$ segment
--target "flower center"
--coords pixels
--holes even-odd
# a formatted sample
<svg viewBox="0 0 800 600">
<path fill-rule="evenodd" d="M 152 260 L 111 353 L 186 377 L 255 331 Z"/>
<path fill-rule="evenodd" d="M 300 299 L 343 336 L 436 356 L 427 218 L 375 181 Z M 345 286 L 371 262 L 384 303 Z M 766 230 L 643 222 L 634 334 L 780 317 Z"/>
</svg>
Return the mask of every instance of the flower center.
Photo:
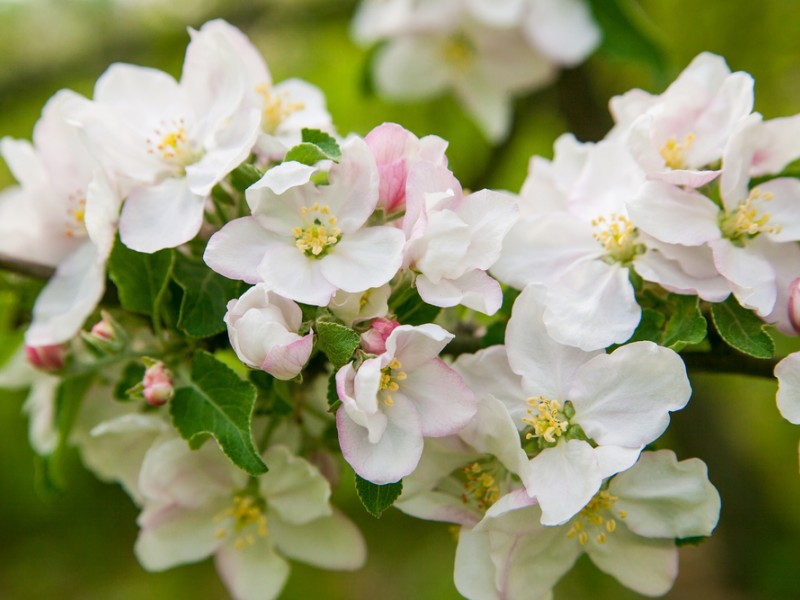
<svg viewBox="0 0 800 600">
<path fill-rule="evenodd" d="M 232 506 L 214 517 L 214 522 L 221 522 L 226 521 L 230 523 L 229 528 L 221 527 L 216 531 L 216 537 L 220 539 L 232 534 L 237 535 L 234 543 L 235 547 L 240 550 L 256 543 L 256 536 L 265 538 L 268 534 L 266 515 L 264 515 L 265 505 L 264 500 L 247 495 L 235 495 Z"/>
<path fill-rule="evenodd" d="M 296 247 L 310 257 L 320 258 L 326 255 L 330 248 L 336 245 L 341 238 L 341 230 L 336 226 L 337 220 L 335 216 L 331 215 L 330 208 L 325 205 L 321 206 L 316 202 L 309 208 L 304 206 L 301 210 L 304 223 L 304 227 L 294 227 L 293 232 Z"/>
<path fill-rule="evenodd" d="M 770 225 L 771 213 L 762 211 L 763 206 L 757 206 L 761 202 L 768 202 L 773 199 L 773 194 L 769 192 L 763 192 L 757 187 L 751 190 L 747 198 L 739 203 L 735 210 L 724 213 L 721 218 L 720 227 L 723 234 L 732 241 L 742 241 L 746 239 L 751 239 L 761 233 L 778 233 L 782 230 L 779 224 Z"/>
<path fill-rule="evenodd" d="M 685 158 L 685 154 L 693 144 L 695 140 L 695 133 L 688 133 L 680 144 L 674 136 L 669 138 L 659 151 L 667 166 L 671 169 L 682 169 L 686 168 Z"/>
<path fill-rule="evenodd" d="M 76 192 L 67 197 L 68 207 L 66 211 L 65 227 L 64 232 L 65 236 L 69 238 L 78 237 L 85 237 L 87 233 L 85 222 L 85 212 L 86 200 L 80 192 Z"/>
<path fill-rule="evenodd" d="M 528 398 L 527 403 L 530 407 L 527 412 L 528 417 L 522 418 L 523 422 L 531 426 L 533 430 L 526 434 L 526 439 L 537 437 L 543 438 L 547 442 L 552 444 L 568 430 L 569 421 L 560 403 L 555 400 L 546 400 L 543 396 Z"/>
<path fill-rule="evenodd" d="M 592 225 L 597 231 L 592 235 L 604 248 L 608 257 L 615 262 L 630 262 L 641 250 L 640 245 L 636 243 L 637 237 L 636 229 L 629 219 L 624 216 L 611 213 L 609 220 L 602 216 L 592 220 Z"/>
<path fill-rule="evenodd" d="M 611 511 L 612 506 L 617 502 L 618 498 L 605 491 L 599 491 L 572 521 L 572 525 L 566 535 L 570 538 L 577 536 L 579 543 L 583 546 L 588 542 L 590 535 L 596 535 L 596 539 L 599 544 L 604 544 L 607 539 L 607 534 L 613 533 L 616 528 L 616 520 L 614 515 Z M 618 516 L 624 520 L 627 516 L 625 512 L 621 511 Z"/>
<path fill-rule="evenodd" d="M 461 72 L 467 71 L 473 62 L 476 52 L 475 47 L 463 33 L 456 33 L 445 40 L 442 46 L 442 56 L 447 63 L 452 66 L 454 70 Z"/>
<path fill-rule="evenodd" d="M 464 491 L 461 495 L 461 499 L 464 504 L 474 504 L 480 510 L 484 512 L 496 502 L 500 495 L 500 488 L 495 477 L 477 461 L 460 469 L 465 479 L 463 486 Z"/>
<path fill-rule="evenodd" d="M 381 376 L 379 386 L 379 392 L 386 391 L 383 401 L 387 407 L 393 406 L 394 402 L 391 393 L 397 392 L 400 388 L 399 383 L 407 378 L 407 373 L 401 370 L 402 366 L 400 362 L 397 358 L 393 358 L 389 364 L 381 370 Z"/>
<path fill-rule="evenodd" d="M 182 118 L 173 121 L 168 127 L 165 123 L 163 128 L 155 129 L 155 142 L 153 138 L 146 138 L 149 154 L 157 155 L 165 162 L 182 172 L 188 166 L 198 161 L 202 156 L 203 152 L 195 147 L 187 138 L 184 120 Z"/>
<path fill-rule="evenodd" d="M 305 104 L 301 102 L 292 102 L 287 93 L 275 93 L 270 84 L 264 83 L 256 86 L 256 92 L 261 95 L 263 99 L 262 118 L 262 128 L 265 133 L 272 134 L 284 120 L 292 114 L 305 108 Z"/>
</svg>

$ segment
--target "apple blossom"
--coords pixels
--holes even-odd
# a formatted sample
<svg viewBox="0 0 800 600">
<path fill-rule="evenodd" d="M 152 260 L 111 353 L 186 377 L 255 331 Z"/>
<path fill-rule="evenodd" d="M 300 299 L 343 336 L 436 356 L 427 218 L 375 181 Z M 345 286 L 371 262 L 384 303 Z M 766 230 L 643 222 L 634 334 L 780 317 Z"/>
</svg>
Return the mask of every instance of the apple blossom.
<svg viewBox="0 0 800 600">
<path fill-rule="evenodd" d="M 309 331 L 306 335 L 302 336 L 297 333 L 302 323 L 302 313 L 298 305 L 268 290 L 262 283 L 249 290 L 237 300 L 230 300 L 225 318 L 232 347 L 241 361 L 253 368 L 261 369 L 280 379 L 291 379 L 299 374 L 308 360 L 312 350 L 313 340 L 313 332 Z"/>
<path fill-rule="evenodd" d="M 340 445 L 344 456 L 359 476 L 374 483 L 381 484 L 398 481 L 415 469 L 422 453 L 423 437 L 441 437 L 456 433 L 472 418 L 476 410 L 474 396 L 457 373 L 437 357 L 453 336 L 437 325 L 427 324 L 419 326 L 402 325 L 393 329 L 385 343 L 385 352 L 373 358 L 368 358 L 356 367 L 350 362 L 336 372 L 337 393 L 342 403 L 336 414 Z M 442 394 L 442 389 L 447 389 L 447 395 Z"/>
</svg>

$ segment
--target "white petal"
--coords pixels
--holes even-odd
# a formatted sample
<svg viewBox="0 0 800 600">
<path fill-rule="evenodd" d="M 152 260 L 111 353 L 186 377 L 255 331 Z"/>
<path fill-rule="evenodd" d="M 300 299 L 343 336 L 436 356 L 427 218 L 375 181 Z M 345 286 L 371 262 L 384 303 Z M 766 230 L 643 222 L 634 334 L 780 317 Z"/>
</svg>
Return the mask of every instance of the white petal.
<svg viewBox="0 0 800 600">
<path fill-rule="evenodd" d="M 418 275 L 415 281 L 420 297 L 426 302 L 435 306 L 449 307 L 460 304 L 491 316 L 501 307 L 503 297 L 502 290 L 499 284 L 482 270 L 474 269 L 455 279 L 442 279 L 437 283 L 433 283 L 423 274 Z"/>
<path fill-rule="evenodd" d="M 457 591 L 467 598 L 474 600 L 503 600 L 495 585 L 496 574 L 492 560 L 490 543 L 489 539 L 490 533 L 485 531 L 473 531 L 467 528 L 460 528 L 458 538 L 458 544 L 455 557 L 454 580 Z"/>
<path fill-rule="evenodd" d="M 259 479 L 259 490 L 268 501 L 270 510 L 275 511 L 286 524 L 300 525 L 332 513 L 328 502 L 330 495 L 330 485 L 315 467 L 302 458 L 292 455 L 285 446 L 273 446 L 263 456 L 270 470 Z"/>
<path fill-rule="evenodd" d="M 779 362 L 776 366 L 774 372 L 778 381 L 777 402 L 778 409 L 783 417 L 793 424 L 800 424 L 800 353 L 792 353 Z"/>
<path fill-rule="evenodd" d="M 370 227 L 344 236 L 340 242 L 320 261 L 321 274 L 334 286 L 348 292 L 359 292 L 378 287 L 388 282 L 397 272 L 402 262 L 402 251 L 406 239 L 401 230 L 391 227 Z"/>
<path fill-rule="evenodd" d="M 736 297 L 743 306 L 754 310 L 760 315 L 766 315 L 772 312 L 775 304 L 777 293 L 775 279 L 775 273 L 770 263 L 757 253 L 752 251 L 747 247 L 742 248 L 735 246 L 727 239 L 720 239 L 711 243 L 714 259 L 714 263 L 720 273 L 730 281 L 735 286 L 733 291 Z"/>
<path fill-rule="evenodd" d="M 363 566 L 366 558 L 366 546 L 360 531 L 352 522 L 338 511 L 329 516 L 320 518 L 301 525 L 290 525 L 278 520 L 270 520 L 268 524 L 270 536 L 274 535 L 276 548 L 285 556 L 320 568 L 335 570 L 354 570 Z"/>
<path fill-rule="evenodd" d="M 758 188 L 763 192 L 772 194 L 772 198 L 768 201 L 762 201 L 757 204 L 762 214 L 769 213 L 771 217 L 768 223 L 781 227 L 778 232 L 764 234 L 775 242 L 800 241 L 800 181 L 792 178 L 778 178 L 765 183 Z"/>
<path fill-rule="evenodd" d="M 549 58 L 565 66 L 572 66 L 582 61 L 600 42 L 601 32 L 586 4 L 577 0 L 540 0 L 529 4 L 531 9 L 523 23 L 524 30 L 531 44 Z"/>
<path fill-rule="evenodd" d="M 230 279 L 239 279 L 251 284 L 260 282 L 261 278 L 258 272 L 258 268 L 265 255 L 275 243 L 275 235 L 266 230 L 253 217 L 244 217 L 227 223 L 209 239 L 203 258 L 206 264 L 218 273 Z"/>
<path fill-rule="evenodd" d="M 282 241 L 274 244 L 264 256 L 259 266 L 258 273 L 266 286 L 281 295 L 294 301 L 319 306 L 326 306 L 337 289 L 323 275 L 321 269 L 321 261 L 307 256 L 292 243 Z"/>
<path fill-rule="evenodd" d="M 689 400 L 691 390 L 682 359 L 673 351 L 649 342 L 635 342 L 618 348 L 609 355 L 598 355 L 584 365 L 576 373 L 568 394 L 575 408 L 575 419 L 589 436 L 600 444 L 638 448 L 656 439 L 669 425 L 669 412 L 683 408 Z"/>
<path fill-rule="evenodd" d="M 633 532 L 644 537 L 669 539 L 711 535 L 719 519 L 720 499 L 718 492 L 708 480 L 706 465 L 700 459 L 690 459 L 679 462 L 672 451 L 664 450 L 656 452 L 644 452 L 635 466 L 612 479 L 608 492 L 619 498 L 613 509 L 626 512 L 625 525 Z"/>
<path fill-rule="evenodd" d="M 443 92 L 449 84 L 451 76 L 447 65 L 440 55 L 438 40 L 414 37 L 394 39 L 376 54 L 374 65 L 375 80 L 378 90 L 390 99 L 420 99 L 432 97 Z"/>
<path fill-rule="evenodd" d="M 240 549 L 228 544 L 219 549 L 215 558 L 215 564 L 220 575 L 234 600 L 273 600 L 278 598 L 289 575 L 290 569 L 289 564 L 274 551 L 271 541 L 259 539 L 256 544 Z"/>
<path fill-rule="evenodd" d="M 194 238 L 202 226 L 205 198 L 192 193 L 184 179 L 167 179 L 154 187 L 139 187 L 129 195 L 123 205 L 119 226 L 121 240 L 128 247 L 139 252 L 152 253 L 162 249 L 176 247 Z"/>
<path fill-rule="evenodd" d="M 800 157 L 800 114 L 789 117 L 772 119 L 762 123 L 761 136 L 758 147 L 753 158 L 750 174 L 756 176 L 767 174 L 778 173 L 784 169 L 789 163 Z"/>
</svg>

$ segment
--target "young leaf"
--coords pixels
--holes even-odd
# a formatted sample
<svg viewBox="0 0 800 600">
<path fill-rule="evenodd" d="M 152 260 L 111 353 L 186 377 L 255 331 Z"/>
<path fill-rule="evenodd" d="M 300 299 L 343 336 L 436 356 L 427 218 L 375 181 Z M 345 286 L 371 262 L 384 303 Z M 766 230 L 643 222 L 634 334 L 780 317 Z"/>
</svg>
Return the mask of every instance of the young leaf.
<svg viewBox="0 0 800 600">
<path fill-rule="evenodd" d="M 698 298 L 694 296 L 671 294 L 670 298 L 672 306 L 672 312 L 666 324 L 662 345 L 669 347 L 679 352 L 686 346 L 700 343 L 705 339 L 707 330 L 707 323 L 698 306 Z"/>
<path fill-rule="evenodd" d="M 393 305 L 392 298 L 390 298 L 389 304 L 396 314 L 396 319 L 402 324 L 415 326 L 433 322 L 441 310 L 441 308 L 425 303 L 415 290 L 411 290 L 402 295 L 399 305 Z"/>
<path fill-rule="evenodd" d="M 331 413 L 335 413 L 341 403 L 341 401 L 338 395 L 336 380 L 336 371 L 329 376 L 327 387 L 327 402 Z"/>
<path fill-rule="evenodd" d="M 402 492 L 402 480 L 397 482 L 383 485 L 378 485 L 364 479 L 356 475 L 356 488 L 357 494 L 367 512 L 376 518 L 380 518 L 383 512 L 393 504 Z"/>
<path fill-rule="evenodd" d="M 766 331 L 766 323 L 749 310 L 742 307 L 732 294 L 728 299 L 721 303 L 711 304 L 712 319 L 719 334 L 726 343 L 741 352 L 757 358 L 771 358 L 774 354 L 774 343 L 771 337 Z"/>
<path fill-rule="evenodd" d="M 256 448 L 252 434 L 252 417 L 256 396 L 256 390 L 253 384 L 238 377 L 233 370 L 204 351 L 197 351 L 193 357 L 191 371 L 191 386 L 179 388 L 170 404 L 170 413 L 174 424 L 183 438 L 187 440 L 193 449 L 198 449 L 211 435 L 215 438 L 223 451 L 233 463 L 253 476 L 265 473 L 267 469 Z"/>
<path fill-rule="evenodd" d="M 126 309 L 136 313 L 152 316 L 157 309 L 167 286 L 174 260 L 174 253 L 172 249 L 166 249 L 150 254 L 139 253 L 128 248 L 117 238 L 108 262 L 109 276 L 117 287 L 121 304 Z"/>
<path fill-rule="evenodd" d="M 360 336 L 353 330 L 343 325 L 329 321 L 318 321 L 315 326 L 318 347 L 328 358 L 337 370 L 343 366 L 349 361 L 360 342 Z"/>
<path fill-rule="evenodd" d="M 664 314 L 656 310 L 643 307 L 640 321 L 636 329 L 631 337 L 626 343 L 630 343 L 638 341 L 652 341 L 656 343 L 660 343 L 662 336 L 662 329 L 666 318 Z"/>
<path fill-rule="evenodd" d="M 241 295 L 242 282 L 228 279 L 214 272 L 203 263 L 178 254 L 174 267 L 173 277 L 184 292 L 181 303 L 178 324 L 178 328 L 191 337 L 196 338 L 209 337 L 225 331 L 226 326 L 223 320 L 228 301 Z"/>
<path fill-rule="evenodd" d="M 339 146 L 335 139 L 327 133 L 314 129 L 304 129 L 302 131 L 302 143 L 295 146 L 288 151 L 285 157 L 285 161 L 294 161 L 309 165 L 313 165 L 322 160 L 332 160 L 337 163 L 341 158 L 341 151 Z"/>
<path fill-rule="evenodd" d="M 243 192 L 249 187 L 261 179 L 263 173 L 256 167 L 249 163 L 243 163 L 232 171 L 230 176 L 232 185 L 241 192 Z"/>
</svg>

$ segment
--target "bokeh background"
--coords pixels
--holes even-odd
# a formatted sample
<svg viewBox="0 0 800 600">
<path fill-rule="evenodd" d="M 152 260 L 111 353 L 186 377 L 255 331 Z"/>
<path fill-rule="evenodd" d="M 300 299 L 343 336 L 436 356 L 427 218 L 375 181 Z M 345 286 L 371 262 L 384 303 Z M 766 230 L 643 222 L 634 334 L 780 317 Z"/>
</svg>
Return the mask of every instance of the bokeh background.
<svg viewBox="0 0 800 600">
<path fill-rule="evenodd" d="M 568 130 L 585 140 L 601 137 L 611 124 L 606 108 L 609 97 L 637 86 L 657 93 L 701 50 L 723 54 L 732 69 L 750 72 L 756 79 L 756 109 L 768 118 L 800 113 L 800 3 L 795 0 L 726 1 L 654 0 L 629 1 L 664 49 L 666 70 L 660 75 L 643 63 L 599 54 L 577 69 L 563 74 L 555 86 L 519 100 L 513 137 L 499 149 L 489 147 L 452 98 L 419 104 L 391 105 L 369 94 L 365 81 L 368 52 L 354 45 L 347 33 L 356 2 L 349 0 L 0 0 L 0 135 L 28 138 L 45 100 L 64 86 L 90 96 L 94 81 L 112 61 L 121 61 L 156 67 L 179 77 L 189 26 L 197 27 L 210 18 L 223 17 L 243 29 L 263 52 L 276 81 L 301 76 L 323 89 L 339 132 L 364 134 L 383 121 L 397 121 L 420 136 L 435 133 L 449 140 L 451 166 L 465 186 L 519 190 L 531 154 L 551 156 L 553 139 Z M 681 575 L 667 598 L 674 600 L 797 600 L 800 596 L 800 475 L 798 471 L 799 429 L 780 419 L 774 403 L 774 381 L 691 372 L 694 397 L 688 408 L 674 415 L 670 432 L 657 446 L 675 448 L 680 458 L 699 456 L 708 463 L 710 476 L 724 499 L 719 529 L 708 543 L 681 549 Z M 146 573 L 133 557 L 137 510 L 119 487 L 101 483 L 83 469 L 76 454 L 66 456 L 64 492 L 57 496 L 44 496 L 37 491 L 36 461 L 27 443 L 27 424 L 21 410 L 25 393 L 0 392 L 0 598 L 7 600 L 47 599 L 122 600 L 228 597 L 210 561 L 155 574 Z M 284 599 L 458 599 L 452 580 L 454 541 L 446 525 L 416 521 L 392 510 L 376 521 L 359 507 L 347 474 L 335 498 L 364 531 L 370 551 L 367 566 L 357 573 L 330 573 L 295 564 Z M 622 600 L 638 598 L 584 560 L 557 586 L 556 600 Z M 0 286 L 0 309 L 24 303 L 31 288 L 5 278 Z M 19 338 L 0 333 L 0 361 Z M 796 340 L 781 340 L 778 349 L 783 353 L 800 348 Z M 0 331 L 8 331 L 11 310 L 0 310 Z M 0 165 L 0 188 L 13 183 L 5 165 Z"/>
</svg>

